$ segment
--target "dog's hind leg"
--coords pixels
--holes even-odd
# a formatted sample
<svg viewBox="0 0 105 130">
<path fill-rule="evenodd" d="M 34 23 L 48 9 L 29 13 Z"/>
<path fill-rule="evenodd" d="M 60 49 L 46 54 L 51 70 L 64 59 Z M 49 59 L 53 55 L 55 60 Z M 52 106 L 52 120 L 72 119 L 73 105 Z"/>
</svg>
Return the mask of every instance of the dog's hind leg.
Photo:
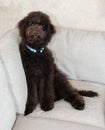
<svg viewBox="0 0 105 130">
<path fill-rule="evenodd" d="M 56 65 L 54 69 L 55 69 L 54 75 L 55 77 L 54 76 L 54 81 L 55 93 L 56 99 L 60 99 L 62 98 L 70 103 L 74 108 L 79 110 L 83 110 L 85 105 L 83 97 L 79 95 L 80 94 L 76 91 L 75 90 L 70 84 L 67 79 L 65 75 L 57 69 Z"/>
</svg>

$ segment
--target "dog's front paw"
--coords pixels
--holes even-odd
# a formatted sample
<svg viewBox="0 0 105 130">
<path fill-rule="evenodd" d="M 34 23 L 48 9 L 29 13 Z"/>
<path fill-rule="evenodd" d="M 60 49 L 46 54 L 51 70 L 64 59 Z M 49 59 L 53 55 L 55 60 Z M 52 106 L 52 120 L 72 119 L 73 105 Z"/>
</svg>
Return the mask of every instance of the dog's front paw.
<svg viewBox="0 0 105 130">
<path fill-rule="evenodd" d="M 27 103 L 26 108 L 24 114 L 25 116 L 33 112 L 33 111 L 36 107 L 37 103 Z"/>
<path fill-rule="evenodd" d="M 71 102 L 71 104 L 75 109 L 79 110 L 83 110 L 85 106 L 84 100 L 83 97 L 79 96 L 77 97 L 76 97 L 74 101 Z"/>
<path fill-rule="evenodd" d="M 33 113 L 31 112 L 35 109 L 33 108 L 26 108 L 25 112 L 24 113 L 25 116 L 31 113 Z"/>
<path fill-rule="evenodd" d="M 54 102 L 43 102 L 41 105 L 41 109 L 45 111 L 47 111 L 51 110 L 54 106 Z"/>
</svg>

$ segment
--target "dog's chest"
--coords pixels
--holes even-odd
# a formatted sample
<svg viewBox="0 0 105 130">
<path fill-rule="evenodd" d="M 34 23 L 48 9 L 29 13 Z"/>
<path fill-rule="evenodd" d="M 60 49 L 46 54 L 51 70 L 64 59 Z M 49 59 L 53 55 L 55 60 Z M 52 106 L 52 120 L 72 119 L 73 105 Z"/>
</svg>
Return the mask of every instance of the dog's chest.
<svg viewBox="0 0 105 130">
<path fill-rule="evenodd" d="M 46 65 L 46 63 L 41 56 L 31 56 L 29 59 L 27 65 L 28 63 L 28 70 L 31 71 L 32 74 L 36 77 L 40 77 L 44 74 L 44 70 L 46 69 L 44 69 Z"/>
<path fill-rule="evenodd" d="M 29 73 L 35 77 L 43 77 L 45 74 L 46 76 L 46 74 L 50 68 L 51 61 L 52 61 L 50 56 L 50 60 L 49 62 L 49 57 L 48 59 L 49 55 L 45 56 L 47 55 L 33 55 L 35 54 L 31 55 L 25 56 L 25 54 L 23 60 L 24 58 L 24 64 L 23 62 L 24 68 L 25 69 L 27 70 L 27 73 Z"/>
</svg>

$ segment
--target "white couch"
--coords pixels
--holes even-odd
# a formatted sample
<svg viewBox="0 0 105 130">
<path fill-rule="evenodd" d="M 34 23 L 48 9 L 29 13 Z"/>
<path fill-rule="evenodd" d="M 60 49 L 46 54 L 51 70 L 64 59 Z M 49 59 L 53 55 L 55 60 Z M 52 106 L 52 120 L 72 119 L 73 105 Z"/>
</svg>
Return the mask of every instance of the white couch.
<svg viewBox="0 0 105 130">
<path fill-rule="evenodd" d="M 88 130 L 86 129 L 95 130 L 105 130 L 105 110 L 104 106 L 105 102 L 105 33 L 103 32 L 105 29 L 104 1 L 96 0 L 90 0 L 92 1 L 84 0 L 65 0 L 65 2 L 62 0 L 57 1 L 55 0 L 51 1 L 51 0 L 42 1 L 44 0 L 31 0 L 33 1 L 26 0 L 25 2 L 22 0 L 15 1 L 11 0 L 7 0 L 3 1 L 0 0 L 0 16 L 1 22 L 0 26 L 1 30 L 0 35 L 4 36 L 0 40 L 0 83 L 1 81 L 0 89 L 2 90 L 0 93 L 0 110 L 2 110 L 0 118 L 0 130 L 11 130 L 11 126 L 15 130 L 43 130 L 41 129 L 56 130 L 60 129 L 63 130 L 67 130 L 71 129 L 76 130 Z M 27 92 L 26 81 L 23 68 L 21 62 L 19 51 L 19 45 L 20 39 L 17 28 L 11 30 L 4 34 L 8 29 L 13 28 L 16 23 L 31 10 L 39 10 L 43 11 L 48 14 L 51 18 L 52 22 L 56 25 L 57 31 L 56 35 L 53 38 L 49 46 L 48 46 L 52 51 L 55 58 L 55 61 L 59 68 L 67 74 L 73 87 L 80 89 L 91 90 L 95 91 L 99 93 L 99 97 L 91 98 L 85 97 L 86 105 L 84 111 L 79 111 L 72 108 L 70 104 L 62 100 L 55 103 L 55 106 L 53 110 L 48 112 L 43 112 L 38 105 L 35 111 L 31 114 L 25 117 L 23 115 L 27 96 Z M 85 29 L 87 31 L 81 31 Z"/>
</svg>

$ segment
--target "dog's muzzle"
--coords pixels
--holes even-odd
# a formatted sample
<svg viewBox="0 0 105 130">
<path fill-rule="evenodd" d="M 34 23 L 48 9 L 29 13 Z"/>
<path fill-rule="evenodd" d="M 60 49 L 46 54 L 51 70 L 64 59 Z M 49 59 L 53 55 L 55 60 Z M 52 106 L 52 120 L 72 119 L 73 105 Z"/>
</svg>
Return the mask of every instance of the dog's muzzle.
<svg viewBox="0 0 105 130">
<path fill-rule="evenodd" d="M 36 41 L 40 43 L 40 41 L 44 39 L 45 37 L 45 31 L 43 31 L 43 27 L 40 25 L 34 25 L 29 27 L 26 29 L 26 31 L 27 41 L 31 43 L 35 42 Z"/>
</svg>

